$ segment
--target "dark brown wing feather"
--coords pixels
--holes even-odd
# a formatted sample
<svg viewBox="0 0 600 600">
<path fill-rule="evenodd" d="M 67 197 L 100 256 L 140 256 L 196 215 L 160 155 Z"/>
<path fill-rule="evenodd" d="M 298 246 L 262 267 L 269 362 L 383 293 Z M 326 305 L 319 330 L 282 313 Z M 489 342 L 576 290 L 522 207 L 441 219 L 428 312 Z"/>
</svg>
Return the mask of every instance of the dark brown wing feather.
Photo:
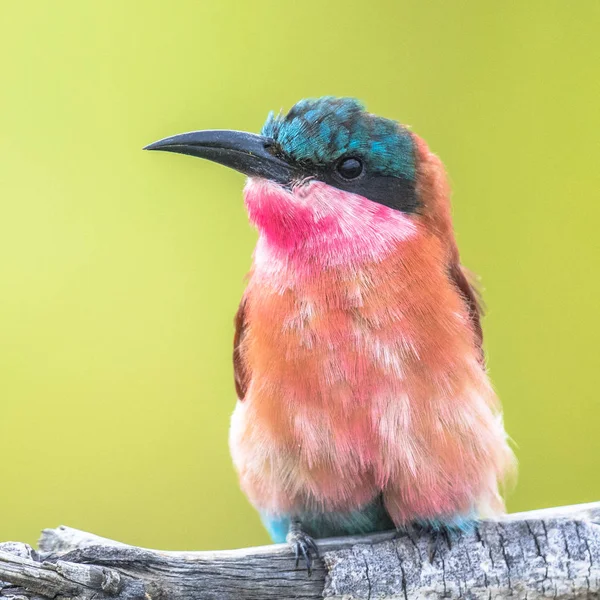
<svg viewBox="0 0 600 600">
<path fill-rule="evenodd" d="M 235 386 L 238 398 L 241 402 L 244 399 L 249 382 L 249 375 L 242 356 L 241 345 L 243 341 L 245 331 L 247 325 L 245 311 L 245 300 L 243 297 L 234 320 L 235 328 L 234 340 L 233 361 Z"/>
<path fill-rule="evenodd" d="M 483 304 L 480 292 L 477 286 L 476 276 L 458 263 L 459 262 L 455 262 L 450 269 L 450 275 L 467 303 L 470 317 L 478 346 L 481 362 L 485 360 L 482 346 L 483 336 L 480 319 L 483 314 Z"/>
</svg>

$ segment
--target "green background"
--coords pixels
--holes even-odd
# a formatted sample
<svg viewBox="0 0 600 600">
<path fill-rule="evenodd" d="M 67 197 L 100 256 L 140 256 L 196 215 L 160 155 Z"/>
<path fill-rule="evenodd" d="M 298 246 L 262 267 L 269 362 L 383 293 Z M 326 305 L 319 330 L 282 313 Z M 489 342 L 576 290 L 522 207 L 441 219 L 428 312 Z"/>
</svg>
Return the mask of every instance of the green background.
<svg viewBox="0 0 600 600">
<path fill-rule="evenodd" d="M 505 406 L 507 428 L 516 442 L 521 474 L 509 501 L 510 511 L 600 499 L 598 251 L 600 168 L 599 51 L 600 1 L 501 1 L 263 1 L 3 0 L 0 23 L 1 88 L 0 95 L 0 538 L 35 542 L 40 529 L 62 523 L 135 544 L 166 548 L 226 548 L 268 541 L 255 514 L 238 489 L 227 447 L 228 421 L 235 401 L 231 365 L 232 323 L 256 236 L 247 221 L 241 199 L 243 177 L 222 167 L 180 156 L 144 153 L 140 147 L 163 136 L 198 128 L 234 128 L 258 131 L 269 109 L 289 108 L 298 98 L 328 94 L 358 96 L 375 112 L 410 124 L 446 162 L 453 183 L 455 225 L 464 263 L 482 275 L 489 312 L 484 324 L 491 375 Z"/>
</svg>

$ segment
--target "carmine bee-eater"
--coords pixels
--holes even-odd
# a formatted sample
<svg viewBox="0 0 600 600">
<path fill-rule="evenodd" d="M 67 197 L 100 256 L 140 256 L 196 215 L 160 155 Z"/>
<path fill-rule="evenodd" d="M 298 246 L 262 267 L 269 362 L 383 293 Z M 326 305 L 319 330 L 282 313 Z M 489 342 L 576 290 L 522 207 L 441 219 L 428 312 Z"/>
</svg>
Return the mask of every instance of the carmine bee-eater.
<svg viewBox="0 0 600 600">
<path fill-rule="evenodd" d="M 445 532 L 467 527 L 474 519 L 504 510 L 498 486 L 513 464 L 498 400 L 489 382 L 483 356 L 478 295 L 460 262 L 451 220 L 448 184 L 444 167 L 422 139 L 397 122 L 369 114 L 356 99 L 327 97 L 299 101 L 287 114 L 269 115 L 260 135 L 228 130 L 195 131 L 163 139 L 146 149 L 182 153 L 215 161 L 248 175 L 244 196 L 249 218 L 260 232 L 247 285 L 235 320 L 234 369 L 238 401 L 231 421 L 230 448 L 243 490 L 259 512 L 274 541 L 288 541 L 311 565 L 311 556 L 318 554 L 314 538 L 408 528 L 415 525 Z"/>
</svg>

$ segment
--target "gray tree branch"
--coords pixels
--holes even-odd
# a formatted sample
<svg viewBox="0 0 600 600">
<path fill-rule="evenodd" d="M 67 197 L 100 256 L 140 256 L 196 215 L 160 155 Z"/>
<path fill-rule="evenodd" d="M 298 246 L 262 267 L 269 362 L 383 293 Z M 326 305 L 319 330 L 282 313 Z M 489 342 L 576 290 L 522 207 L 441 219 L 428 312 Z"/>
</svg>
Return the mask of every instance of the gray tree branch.
<svg viewBox="0 0 600 600">
<path fill-rule="evenodd" d="M 301 599 L 374 600 L 444 598 L 535 600 L 539 598 L 600 599 L 600 507 L 599 503 L 528 512 L 482 521 L 473 532 L 462 534 L 450 548 L 442 545 L 431 564 L 429 557 L 432 541 L 426 533 L 413 540 L 406 536 L 397 537 L 392 532 L 368 536 L 329 539 L 318 541 L 322 557 L 309 579 L 305 570 L 296 570 L 290 550 L 284 544 L 228 551 L 200 552 L 167 552 L 134 547 L 66 527 L 43 530 L 38 552 L 25 544 L 13 542 L 0 544 L 0 600 L 171 600 L 276 600 Z"/>
</svg>

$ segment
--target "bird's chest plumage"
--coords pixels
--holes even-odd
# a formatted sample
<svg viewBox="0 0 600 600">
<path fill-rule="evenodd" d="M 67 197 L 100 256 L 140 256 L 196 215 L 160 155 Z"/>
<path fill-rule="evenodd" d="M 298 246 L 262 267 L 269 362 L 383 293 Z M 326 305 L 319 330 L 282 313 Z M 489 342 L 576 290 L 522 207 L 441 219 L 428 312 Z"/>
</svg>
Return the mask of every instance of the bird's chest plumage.
<svg viewBox="0 0 600 600">
<path fill-rule="evenodd" d="M 267 489 L 258 491 L 258 495 L 272 497 L 282 494 L 275 503 L 280 508 L 313 502 L 317 498 L 334 505 L 343 505 L 352 497 L 367 501 L 373 495 L 374 477 L 372 465 L 376 461 L 373 422 L 369 415 L 374 395 L 398 384 L 398 374 L 384 365 L 382 346 L 376 347 L 375 339 L 381 337 L 364 320 L 358 289 L 349 282 L 337 281 L 318 289 L 305 287 L 267 294 L 262 286 L 260 296 L 247 301 L 248 332 L 243 351 L 253 375 L 244 401 L 239 404 L 233 419 L 232 440 L 234 459 L 241 466 L 242 484 L 251 496 L 257 483 L 268 482 Z M 353 473 L 353 485 L 341 479 L 341 472 Z M 246 467 L 250 476 L 244 486 Z M 393 369 L 400 367 L 397 355 Z"/>
<path fill-rule="evenodd" d="M 450 407 L 452 396 L 478 384 L 472 374 L 482 371 L 474 358 L 472 336 L 459 295 L 448 284 L 441 269 L 426 273 L 397 258 L 361 269 L 331 269 L 300 278 L 293 274 L 253 272 L 246 296 L 247 331 L 241 352 L 252 376 L 244 401 L 238 404 L 232 420 L 231 447 L 243 488 L 256 505 L 276 513 L 298 510 L 349 510 L 369 503 L 403 469 L 424 470 L 420 462 L 443 450 L 443 440 L 438 448 L 423 448 L 423 444 L 435 445 L 441 418 L 461 428 L 452 412 L 461 413 L 460 403 Z"/>
<path fill-rule="evenodd" d="M 386 338 L 394 337 L 397 341 L 404 337 L 400 322 L 377 323 L 373 308 L 365 304 L 362 284 L 357 281 L 347 281 L 321 276 L 319 283 L 266 294 L 264 286 L 255 301 L 249 300 L 248 319 L 251 326 L 246 347 L 247 356 L 252 365 L 254 384 L 250 394 L 259 393 L 262 402 L 271 393 L 291 405 L 301 404 L 322 412 L 349 410 L 368 401 L 379 387 L 399 377 L 402 366 L 397 347 L 393 349 L 385 343 Z"/>
</svg>

